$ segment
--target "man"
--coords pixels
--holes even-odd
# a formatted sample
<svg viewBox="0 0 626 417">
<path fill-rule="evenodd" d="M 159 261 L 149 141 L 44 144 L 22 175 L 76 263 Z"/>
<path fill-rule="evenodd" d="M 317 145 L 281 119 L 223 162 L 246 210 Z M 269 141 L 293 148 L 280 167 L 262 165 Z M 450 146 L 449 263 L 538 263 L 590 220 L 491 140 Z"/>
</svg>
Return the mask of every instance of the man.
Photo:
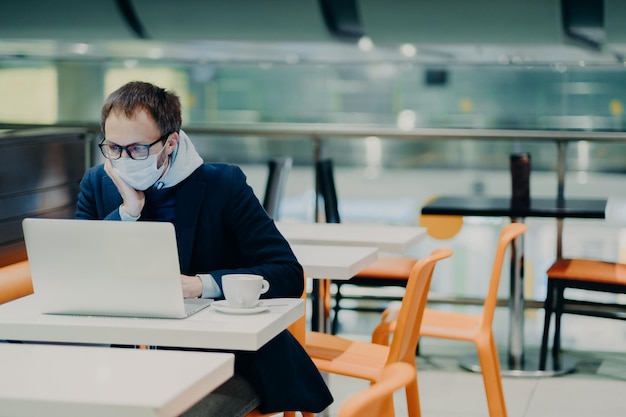
<svg viewBox="0 0 626 417">
<path fill-rule="evenodd" d="M 184 297 L 222 298 L 221 276 L 228 273 L 251 273 L 264 276 L 270 283 L 270 289 L 263 297 L 300 297 L 304 287 L 303 272 L 290 247 L 267 215 L 238 167 L 225 164 L 204 164 L 187 135 L 180 129 L 182 124 L 180 102 L 176 95 L 149 83 L 130 82 L 111 94 L 102 107 L 101 124 L 104 137 L 99 146 L 106 159 L 104 164 L 91 168 L 82 179 L 76 214 L 76 218 L 130 221 L 167 221 L 175 224 Z M 321 376 L 304 350 L 288 332 L 284 331 L 257 352 L 235 352 L 235 377 L 188 411 L 186 415 L 243 415 L 258 406 L 264 412 L 291 410 L 319 412 L 332 403 L 332 398 Z"/>
</svg>

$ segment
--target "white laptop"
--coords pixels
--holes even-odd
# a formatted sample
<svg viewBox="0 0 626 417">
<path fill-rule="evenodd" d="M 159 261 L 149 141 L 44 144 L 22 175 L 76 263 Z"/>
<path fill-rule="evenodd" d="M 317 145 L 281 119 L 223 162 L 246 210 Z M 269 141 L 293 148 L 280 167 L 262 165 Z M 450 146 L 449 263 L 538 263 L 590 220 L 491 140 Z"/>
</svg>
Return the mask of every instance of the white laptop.
<svg viewBox="0 0 626 417">
<path fill-rule="evenodd" d="M 28 218 L 23 220 L 23 230 L 35 294 L 43 314 L 58 314 L 166 318 L 184 318 L 208 306 L 212 300 L 183 299 L 175 231 L 172 224 L 161 222 L 133 222 Z"/>
</svg>

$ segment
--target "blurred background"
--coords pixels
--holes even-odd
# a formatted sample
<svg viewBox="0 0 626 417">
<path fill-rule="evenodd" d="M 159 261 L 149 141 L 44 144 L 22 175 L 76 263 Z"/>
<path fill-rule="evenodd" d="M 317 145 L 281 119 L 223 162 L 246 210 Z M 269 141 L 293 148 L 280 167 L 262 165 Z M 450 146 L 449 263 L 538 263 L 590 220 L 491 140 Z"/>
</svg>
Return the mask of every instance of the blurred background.
<svg viewBox="0 0 626 417">
<path fill-rule="evenodd" d="M 318 0 L 160 1 L 0 0 L 0 258 L 4 264 L 24 256 L 20 222 L 26 216 L 72 217 L 80 179 L 86 168 L 100 161 L 94 145 L 100 140 L 99 111 L 105 96 L 129 80 L 144 80 L 175 91 L 183 102 L 183 124 L 205 160 L 240 164 L 259 197 L 264 193 L 268 159 L 288 155 L 294 160 L 281 210 L 283 220 L 313 221 L 314 192 L 313 161 L 321 155 L 334 159 L 342 220 L 417 225 L 420 207 L 430 196 L 444 194 L 510 196 L 509 153 L 526 150 L 532 156 L 531 195 L 556 197 L 558 142 L 566 143 L 566 196 L 596 198 L 623 195 L 626 152 L 624 107 L 626 100 L 626 3 L 619 0 L 434 0 Z M 564 256 L 589 254 L 610 260 L 619 259 L 620 229 L 603 221 L 566 221 Z M 545 270 L 555 258 L 555 221 L 530 218 L 527 245 L 527 298 L 541 300 L 545 295 Z M 460 258 L 457 268 L 483 270 L 491 263 L 485 257 L 506 219 L 475 218 L 451 243 Z M 449 276 L 433 283 L 434 291 L 447 295 L 481 293 L 474 281 L 453 282 Z M 414 250 L 417 257 L 441 242 L 428 242 Z"/>
</svg>

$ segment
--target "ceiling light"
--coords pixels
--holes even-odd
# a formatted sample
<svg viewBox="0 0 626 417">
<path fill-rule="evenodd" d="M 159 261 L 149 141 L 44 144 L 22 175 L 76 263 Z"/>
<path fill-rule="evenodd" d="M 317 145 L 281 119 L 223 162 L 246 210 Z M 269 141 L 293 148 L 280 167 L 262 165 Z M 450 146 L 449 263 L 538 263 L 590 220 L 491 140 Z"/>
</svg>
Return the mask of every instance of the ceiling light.
<svg viewBox="0 0 626 417">
<path fill-rule="evenodd" d="M 372 50 L 374 46 L 372 39 L 366 36 L 364 36 L 359 39 L 357 44 L 359 49 L 364 52 L 368 52 Z"/>
<path fill-rule="evenodd" d="M 72 46 L 72 52 L 75 52 L 73 53 L 83 55 L 86 54 L 89 50 L 89 44 L 83 43 L 77 43 Z"/>
<path fill-rule="evenodd" d="M 162 57 L 164 52 L 162 48 L 154 47 L 156 48 L 151 48 L 148 52 L 148 57 L 152 59 L 158 59 Z"/>
<path fill-rule="evenodd" d="M 127 59 L 123 61 L 123 63 L 124 67 L 129 68 L 133 68 L 137 66 L 139 62 L 137 59 Z"/>
<path fill-rule="evenodd" d="M 368 166 L 380 166 L 382 159 L 382 146 L 380 138 L 376 136 L 369 136 L 365 138 L 365 156 L 366 162 Z"/>
<path fill-rule="evenodd" d="M 413 110 L 405 109 L 398 114 L 396 123 L 398 128 L 401 130 L 406 131 L 412 130 L 415 126 L 416 122 L 416 114 Z"/>
<path fill-rule="evenodd" d="M 404 44 L 402 44 L 399 49 L 402 54 L 406 57 L 413 57 L 416 55 L 417 51 L 416 47 L 412 44 L 408 43 Z"/>
<path fill-rule="evenodd" d="M 297 64 L 300 60 L 300 58 L 298 54 L 292 53 L 293 54 L 288 54 L 285 58 L 286 63 L 291 64 Z"/>
<path fill-rule="evenodd" d="M 508 57 L 509 56 L 504 55 L 500 55 L 498 58 L 498 62 L 503 65 L 507 65 L 511 62 L 510 61 Z"/>
</svg>

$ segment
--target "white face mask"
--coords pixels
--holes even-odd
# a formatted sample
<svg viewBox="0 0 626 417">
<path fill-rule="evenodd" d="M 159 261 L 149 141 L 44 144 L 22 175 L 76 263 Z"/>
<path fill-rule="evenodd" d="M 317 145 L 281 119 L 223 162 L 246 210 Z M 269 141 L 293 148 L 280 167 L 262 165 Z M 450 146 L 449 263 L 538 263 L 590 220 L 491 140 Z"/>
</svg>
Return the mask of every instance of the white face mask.
<svg viewBox="0 0 626 417">
<path fill-rule="evenodd" d="M 157 163 L 159 155 L 166 148 L 164 147 L 158 154 L 149 155 L 147 159 L 141 160 L 137 160 L 127 157 L 122 157 L 111 161 L 113 168 L 125 182 L 136 190 L 143 191 L 154 185 L 164 172 L 167 164 L 163 163 L 161 167 L 157 168 Z"/>
</svg>

